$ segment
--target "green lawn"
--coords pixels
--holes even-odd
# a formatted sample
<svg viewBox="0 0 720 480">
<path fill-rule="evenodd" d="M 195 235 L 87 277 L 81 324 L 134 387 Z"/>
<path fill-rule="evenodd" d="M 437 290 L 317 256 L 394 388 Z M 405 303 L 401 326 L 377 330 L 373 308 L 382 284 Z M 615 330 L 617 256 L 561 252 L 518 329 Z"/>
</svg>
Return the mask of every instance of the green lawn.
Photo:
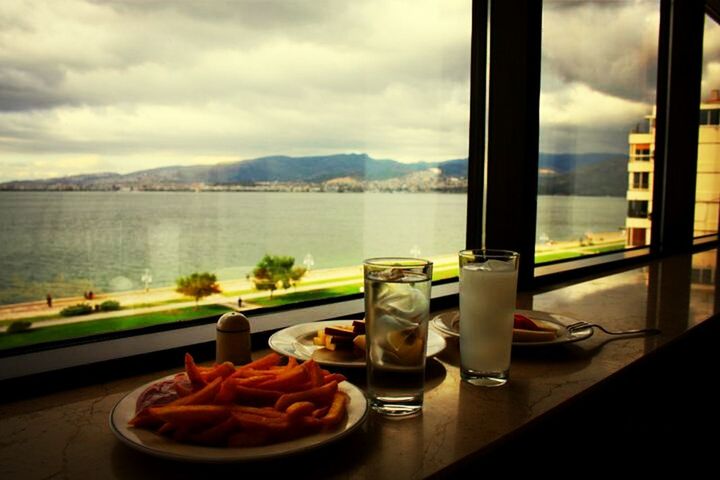
<svg viewBox="0 0 720 480">
<path fill-rule="evenodd" d="M 0 335 L 0 350 L 29 345 L 71 338 L 77 338 L 97 334 L 143 327 L 159 324 L 179 322 L 221 314 L 231 310 L 227 307 L 219 305 L 207 305 L 196 308 L 193 307 L 120 317 L 95 320 L 44 327 L 34 328 L 25 332 L 10 334 L 4 333 Z"/>
<path fill-rule="evenodd" d="M 624 250 L 625 246 L 624 241 L 609 244 L 605 244 L 601 246 L 594 246 L 578 247 L 573 250 L 554 252 L 540 253 L 535 255 L 535 262 L 539 264 L 552 261 L 572 258 L 576 258 L 588 255 Z"/>
<path fill-rule="evenodd" d="M 273 296 L 273 298 L 268 297 L 253 299 L 251 303 L 266 307 L 281 305 L 325 298 L 331 298 L 346 295 L 360 293 L 360 288 L 363 282 L 358 282 L 357 284 L 299 292 L 294 292 Z"/>
<path fill-rule="evenodd" d="M 174 323 L 221 314 L 232 309 L 219 305 L 205 305 L 197 308 L 193 307 L 169 309 L 165 311 L 94 320 L 44 327 L 39 322 L 60 317 L 56 315 L 48 315 L 27 319 L 34 322 L 34 328 L 26 332 L 11 334 L 0 334 L 0 350 L 71 338 L 78 338 L 91 335 L 138 328 L 159 324 Z M 297 303 L 325 298 L 332 298 L 360 293 L 363 282 L 359 276 L 349 276 L 342 278 L 327 280 L 311 280 L 300 285 L 321 285 L 327 282 L 358 280 L 352 284 L 300 292 L 289 291 L 280 291 L 272 297 L 253 299 L 252 303 L 262 307 L 267 307 Z M 622 250 L 625 243 L 613 243 L 600 246 L 588 246 L 561 252 L 549 252 L 536 255 L 535 262 L 540 263 L 562 259 L 575 258 L 590 254 Z M 439 280 L 457 277 L 458 273 L 457 265 L 451 264 L 436 265 L 432 280 Z M 177 303 L 186 299 L 178 299 L 142 305 L 147 306 Z M 244 290 L 237 292 L 223 292 L 227 295 L 245 294 L 255 290 Z M 0 325 L 13 321 L 0 321 Z"/>
</svg>

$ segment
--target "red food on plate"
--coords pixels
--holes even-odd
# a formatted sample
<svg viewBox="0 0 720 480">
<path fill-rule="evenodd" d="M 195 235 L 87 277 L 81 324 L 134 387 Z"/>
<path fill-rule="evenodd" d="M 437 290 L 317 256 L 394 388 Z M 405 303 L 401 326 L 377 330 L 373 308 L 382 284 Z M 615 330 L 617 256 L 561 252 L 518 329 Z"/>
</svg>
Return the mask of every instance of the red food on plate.
<svg viewBox="0 0 720 480">
<path fill-rule="evenodd" d="M 558 332 L 556 328 L 544 322 L 534 320 L 522 314 L 514 313 L 513 342 L 542 342 L 554 340 L 557 336 Z"/>
</svg>

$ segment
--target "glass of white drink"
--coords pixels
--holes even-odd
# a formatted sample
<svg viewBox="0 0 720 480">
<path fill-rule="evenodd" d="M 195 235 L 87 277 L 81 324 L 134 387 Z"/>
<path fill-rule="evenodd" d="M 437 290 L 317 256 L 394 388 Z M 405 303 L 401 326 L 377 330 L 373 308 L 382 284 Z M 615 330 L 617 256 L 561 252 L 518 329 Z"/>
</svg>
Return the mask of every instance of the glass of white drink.
<svg viewBox="0 0 720 480">
<path fill-rule="evenodd" d="M 497 386 L 507 383 L 509 372 L 517 285 L 519 253 L 502 250 L 464 250 L 459 253 L 460 275 L 460 337 L 461 375 L 463 380 L 474 385 Z"/>
<path fill-rule="evenodd" d="M 432 263 L 425 260 L 406 258 L 375 258 L 364 261 L 366 332 L 367 388 L 371 408 L 384 415 L 397 416 L 411 415 L 421 411 L 423 402 L 424 379 L 432 271 Z"/>
</svg>

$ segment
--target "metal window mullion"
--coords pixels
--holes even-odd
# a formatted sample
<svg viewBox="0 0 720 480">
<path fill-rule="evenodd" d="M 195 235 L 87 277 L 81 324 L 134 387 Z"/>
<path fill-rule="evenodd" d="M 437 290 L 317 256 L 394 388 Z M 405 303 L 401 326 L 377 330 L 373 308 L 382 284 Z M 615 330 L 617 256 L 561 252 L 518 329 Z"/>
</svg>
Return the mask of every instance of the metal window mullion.
<svg viewBox="0 0 720 480">
<path fill-rule="evenodd" d="M 483 225 L 485 149 L 486 112 L 487 52 L 487 40 L 488 0 L 474 0 L 472 8 L 471 63 L 470 68 L 470 105 L 468 169 L 467 219 L 466 226 L 466 248 L 478 248 L 482 246 Z"/>
<path fill-rule="evenodd" d="M 654 253 L 669 254 L 691 251 L 693 244 L 693 228 L 697 163 L 698 137 L 698 115 L 701 84 L 704 10 L 705 4 L 700 0 L 662 0 L 658 70 L 655 165 L 652 222 L 652 249 Z"/>
<path fill-rule="evenodd" d="M 538 170 L 540 74 L 542 2 L 495 0 L 490 2 L 489 86 L 487 156 L 487 178 L 485 236 L 487 248 L 500 248 L 518 251 L 521 256 L 519 276 L 519 288 L 527 288 L 532 284 L 534 268 Z"/>
</svg>

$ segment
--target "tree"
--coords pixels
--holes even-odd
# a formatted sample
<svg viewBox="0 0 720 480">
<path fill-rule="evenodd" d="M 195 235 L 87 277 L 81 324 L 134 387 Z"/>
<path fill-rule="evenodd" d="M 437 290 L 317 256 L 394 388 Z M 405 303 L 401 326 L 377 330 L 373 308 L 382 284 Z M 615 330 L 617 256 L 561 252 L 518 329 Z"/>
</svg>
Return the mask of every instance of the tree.
<svg viewBox="0 0 720 480">
<path fill-rule="evenodd" d="M 290 256 L 278 256 L 266 254 L 255 267 L 252 280 L 257 290 L 269 290 L 271 298 L 275 290 L 280 286 L 285 289 L 295 286 L 308 270 L 304 267 L 294 266 L 295 258 Z"/>
<path fill-rule="evenodd" d="M 217 283 L 216 275 L 207 272 L 201 273 L 196 272 L 186 277 L 181 277 L 176 280 L 176 291 L 181 294 L 195 298 L 196 304 L 196 309 L 200 299 L 215 293 L 220 293 L 221 289 Z"/>
</svg>

